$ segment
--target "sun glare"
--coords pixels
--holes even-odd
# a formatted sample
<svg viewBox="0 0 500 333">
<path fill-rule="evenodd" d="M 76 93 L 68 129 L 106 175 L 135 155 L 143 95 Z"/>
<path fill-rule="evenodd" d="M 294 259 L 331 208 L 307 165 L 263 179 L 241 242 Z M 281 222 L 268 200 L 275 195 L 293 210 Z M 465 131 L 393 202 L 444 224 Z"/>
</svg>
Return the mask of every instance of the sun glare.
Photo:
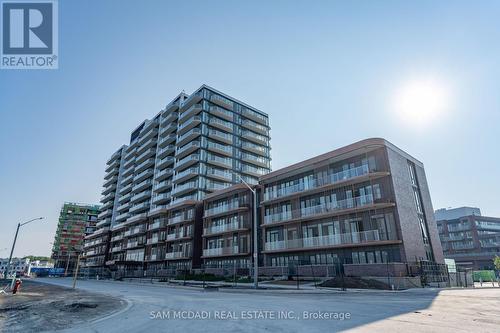
<svg viewBox="0 0 500 333">
<path fill-rule="evenodd" d="M 405 83 L 397 92 L 395 100 L 395 110 L 403 120 L 412 124 L 424 125 L 434 122 L 445 114 L 449 106 L 449 93 L 445 84 L 439 81 L 432 79 L 416 80 Z"/>
</svg>

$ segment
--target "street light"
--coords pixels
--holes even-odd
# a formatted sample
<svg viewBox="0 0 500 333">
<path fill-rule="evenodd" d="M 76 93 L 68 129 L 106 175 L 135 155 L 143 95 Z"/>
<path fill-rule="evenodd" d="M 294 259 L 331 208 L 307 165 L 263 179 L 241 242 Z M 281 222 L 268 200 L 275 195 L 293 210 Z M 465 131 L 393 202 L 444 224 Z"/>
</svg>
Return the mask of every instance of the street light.
<svg viewBox="0 0 500 333">
<path fill-rule="evenodd" d="M 40 218 L 35 218 L 22 223 L 18 223 L 16 231 L 15 236 L 11 250 L 8 262 L 4 274 L 4 278 L 7 279 L 7 276 L 9 271 L 13 253 L 17 239 L 18 234 L 19 230 L 20 227 L 25 225 L 31 222 L 38 220 L 42 220 L 45 218 L 43 217 L 38 217 Z"/>
<path fill-rule="evenodd" d="M 253 248 L 254 270 L 254 288 L 257 289 L 258 287 L 258 232 L 257 227 L 258 229 L 257 222 L 257 193 L 255 189 L 254 189 L 245 181 L 242 178 L 239 174 L 233 172 L 233 174 L 237 176 L 246 187 L 252 192 L 253 196 Z"/>
</svg>

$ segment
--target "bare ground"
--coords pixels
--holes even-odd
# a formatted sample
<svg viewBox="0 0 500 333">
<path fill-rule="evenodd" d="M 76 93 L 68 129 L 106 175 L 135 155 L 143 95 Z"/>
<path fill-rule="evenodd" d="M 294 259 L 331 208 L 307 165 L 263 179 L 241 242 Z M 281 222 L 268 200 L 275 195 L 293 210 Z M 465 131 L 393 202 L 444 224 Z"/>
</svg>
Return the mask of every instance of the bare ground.
<svg viewBox="0 0 500 333">
<path fill-rule="evenodd" d="M 52 331 L 69 328 L 73 326 L 94 320 L 100 317 L 108 315 L 125 307 L 126 302 L 116 297 L 79 290 L 24 280 L 20 292 L 14 296 L 12 293 L 0 294 L 0 332 L 35 332 Z M 1 288 L 9 282 L 0 281 Z"/>
</svg>

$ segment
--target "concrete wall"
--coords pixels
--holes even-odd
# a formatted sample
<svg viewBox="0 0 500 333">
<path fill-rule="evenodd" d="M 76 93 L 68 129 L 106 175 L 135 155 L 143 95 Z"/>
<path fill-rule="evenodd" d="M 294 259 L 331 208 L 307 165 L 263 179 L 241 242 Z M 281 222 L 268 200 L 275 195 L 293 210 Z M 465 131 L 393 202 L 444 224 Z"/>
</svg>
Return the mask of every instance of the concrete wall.
<svg viewBox="0 0 500 333">
<path fill-rule="evenodd" d="M 396 203 L 396 209 L 399 219 L 400 229 L 403 242 L 403 254 L 402 261 L 413 262 L 421 259 L 425 259 L 426 255 L 418 218 L 411 181 L 408 169 L 408 159 L 391 149 L 387 147 L 387 152 L 389 161 L 391 176 L 393 184 Z"/>
</svg>

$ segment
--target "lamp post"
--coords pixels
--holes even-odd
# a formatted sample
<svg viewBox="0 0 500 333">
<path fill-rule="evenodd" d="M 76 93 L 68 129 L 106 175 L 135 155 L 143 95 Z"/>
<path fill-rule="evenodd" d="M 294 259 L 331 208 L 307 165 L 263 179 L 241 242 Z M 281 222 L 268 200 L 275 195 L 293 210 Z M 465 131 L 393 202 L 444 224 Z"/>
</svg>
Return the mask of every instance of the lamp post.
<svg viewBox="0 0 500 333">
<path fill-rule="evenodd" d="M 22 223 L 18 223 L 16 231 L 15 236 L 11 250 L 9 258 L 4 274 L 4 278 L 7 279 L 7 276 L 9 271 L 13 253 L 17 239 L 18 234 L 20 227 L 25 225 L 31 222 L 44 219 L 44 217 L 38 217 L 40 218 L 35 218 Z M 14 277 L 13 282 L 15 278 L 15 274 Z"/>
<path fill-rule="evenodd" d="M 257 208 L 257 193 L 255 189 L 254 189 L 245 181 L 242 178 L 239 174 L 233 172 L 248 189 L 252 192 L 253 196 L 253 248 L 254 270 L 254 288 L 257 289 L 258 287 L 258 241 Z"/>
</svg>

